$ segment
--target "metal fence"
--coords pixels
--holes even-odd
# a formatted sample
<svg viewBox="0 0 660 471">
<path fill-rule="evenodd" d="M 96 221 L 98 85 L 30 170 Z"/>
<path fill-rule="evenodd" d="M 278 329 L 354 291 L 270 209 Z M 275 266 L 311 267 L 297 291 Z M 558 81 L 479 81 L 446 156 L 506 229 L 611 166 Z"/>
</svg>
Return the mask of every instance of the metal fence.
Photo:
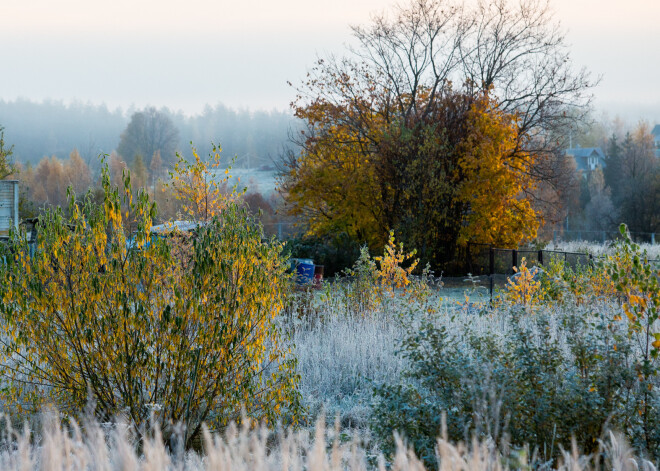
<svg viewBox="0 0 660 471">
<path fill-rule="evenodd" d="M 508 277 L 515 273 L 514 267 L 519 267 L 524 257 L 528 267 L 541 266 L 552 260 L 563 261 L 565 265 L 574 270 L 583 267 L 594 264 L 599 258 L 587 253 L 582 253 L 548 250 L 518 249 L 509 249 L 499 248 L 486 244 L 469 243 L 467 247 L 465 264 L 470 274 L 474 276 L 486 276 L 490 285 L 491 298 L 492 297 L 493 287 L 503 285 Z M 660 260 L 648 260 L 653 266 L 660 267 Z"/>
<path fill-rule="evenodd" d="M 475 276 L 484 275 L 511 275 L 515 273 L 512 267 L 518 267 L 524 257 L 528 267 L 542 265 L 552 259 L 562 260 L 568 266 L 574 269 L 580 266 L 585 266 L 593 262 L 594 258 L 591 254 L 549 250 L 517 249 L 507 249 L 494 247 L 486 244 L 476 244 L 472 243 L 467 246 L 466 265 L 470 273 Z"/>
</svg>

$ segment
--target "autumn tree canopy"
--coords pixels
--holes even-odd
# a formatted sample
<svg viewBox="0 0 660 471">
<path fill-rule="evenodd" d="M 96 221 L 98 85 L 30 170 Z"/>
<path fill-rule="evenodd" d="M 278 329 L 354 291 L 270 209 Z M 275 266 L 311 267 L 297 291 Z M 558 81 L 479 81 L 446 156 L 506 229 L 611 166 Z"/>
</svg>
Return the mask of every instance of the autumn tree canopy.
<svg viewBox="0 0 660 471">
<path fill-rule="evenodd" d="M 512 247 L 534 236 L 539 221 L 530 201 L 523 196 L 534 187 L 528 170 L 533 163 L 533 155 L 514 152 L 518 135 L 513 117 L 496 110 L 488 95 L 475 99 L 463 93 L 445 91 L 426 112 L 411 116 L 407 121 L 394 119 L 387 123 L 380 109 L 376 108 L 361 135 L 343 121 L 350 109 L 336 108 L 317 103 L 296 111 L 310 125 L 302 156 L 291 161 L 291 171 L 285 183 L 291 210 L 307 219 L 313 234 L 344 232 L 376 249 L 382 247 L 390 230 L 394 230 L 406 244 L 417 249 L 422 259 L 440 265 L 452 258 L 458 244 L 475 241 Z"/>
<path fill-rule="evenodd" d="M 353 28 L 359 45 L 345 58 L 320 59 L 299 89 L 293 112 L 307 125 L 295 139 L 301 151 L 288 155 L 288 171 L 282 182 L 292 213 L 305 216 L 314 235 L 343 231 L 379 250 L 393 229 L 404 242 L 417 249 L 423 260 L 441 264 L 453 258 L 457 246 L 469 240 L 511 246 L 535 237 L 539 219 L 530 200 L 536 184 L 553 176 L 541 162 L 556 150 L 558 133 L 580 116 L 572 109 L 587 104 L 590 83 L 585 72 L 573 74 L 563 40 L 544 2 L 525 0 L 513 7 L 507 1 L 480 2 L 472 9 L 444 0 L 414 0 L 409 6 L 398 8 L 392 16 L 377 16 L 371 26 Z"/>
</svg>

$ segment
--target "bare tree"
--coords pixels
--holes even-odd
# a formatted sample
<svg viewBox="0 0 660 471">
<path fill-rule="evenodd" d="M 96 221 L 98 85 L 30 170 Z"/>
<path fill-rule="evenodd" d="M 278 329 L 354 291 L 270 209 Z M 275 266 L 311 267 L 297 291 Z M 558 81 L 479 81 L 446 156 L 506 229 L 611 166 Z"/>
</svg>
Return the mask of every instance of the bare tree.
<svg viewBox="0 0 660 471">
<path fill-rule="evenodd" d="M 122 134 L 117 149 L 118 154 L 122 156 L 130 167 L 138 154 L 144 158 L 151 159 L 159 151 L 165 167 L 173 165 L 176 159 L 176 152 L 179 141 L 179 133 L 166 111 L 160 111 L 153 107 L 132 114 L 131 120 Z"/>
<path fill-rule="evenodd" d="M 527 136 L 543 137 L 557 132 L 548 132 L 570 126 L 586 115 L 591 98 L 589 91 L 595 84 L 584 69 L 577 71 L 573 70 L 567 43 L 558 22 L 554 21 L 548 0 L 522 0 L 517 4 L 503 0 L 490 1 L 480 0 L 475 8 L 467 12 L 463 20 L 466 32 L 459 46 L 462 78 L 475 87 L 484 90 L 492 88 L 503 110 L 517 113 L 519 117 L 519 129 Z M 548 144 L 546 139 L 542 139 L 544 146 Z"/>
<path fill-rule="evenodd" d="M 299 109 L 306 103 L 326 103 L 330 113 L 348 104 L 351 113 L 337 113 L 337 123 L 350 124 L 360 138 L 358 144 L 368 146 L 380 137 L 369 130 L 375 112 L 387 123 L 397 122 L 410 123 L 433 112 L 438 102 L 458 88 L 475 97 L 487 92 L 495 99 L 500 110 L 515 115 L 519 132 L 516 152 L 523 158 L 533 152 L 538 163 L 529 169 L 533 179 L 559 194 L 566 179 L 565 166 L 557 165 L 565 147 L 565 136 L 587 116 L 591 101 L 590 91 L 596 83 L 584 69 L 574 70 L 565 37 L 546 0 L 494 1 L 480 0 L 471 8 L 455 0 L 414 0 L 395 8 L 393 12 L 376 15 L 370 25 L 352 27 L 359 44 L 349 50 L 349 57 L 321 59 L 300 88 L 295 106 Z M 309 128 L 295 142 L 300 145 L 322 130 Z M 545 202 L 558 199 L 545 194 Z M 364 152 L 367 156 L 372 150 L 365 146 Z M 295 166 L 295 158 L 288 163 Z"/>
<path fill-rule="evenodd" d="M 397 7 L 393 15 L 380 14 L 370 26 L 352 28 L 360 46 L 351 50 L 360 65 L 351 59 L 335 63 L 336 73 L 352 73 L 362 69 L 371 84 L 388 90 L 394 112 L 406 116 L 416 112 L 419 93 L 430 94 L 431 100 L 422 100 L 426 107 L 433 103 L 433 97 L 451 84 L 464 87 L 473 93 L 491 90 L 504 111 L 517 113 L 519 127 L 527 150 L 549 152 L 563 146 L 561 137 L 568 134 L 568 130 L 587 115 L 591 99 L 590 90 L 596 83 L 584 69 L 574 70 L 565 38 L 549 7 L 549 0 L 523 0 L 514 4 L 506 0 L 480 1 L 472 9 L 448 0 L 414 0 L 411 4 Z"/>
</svg>

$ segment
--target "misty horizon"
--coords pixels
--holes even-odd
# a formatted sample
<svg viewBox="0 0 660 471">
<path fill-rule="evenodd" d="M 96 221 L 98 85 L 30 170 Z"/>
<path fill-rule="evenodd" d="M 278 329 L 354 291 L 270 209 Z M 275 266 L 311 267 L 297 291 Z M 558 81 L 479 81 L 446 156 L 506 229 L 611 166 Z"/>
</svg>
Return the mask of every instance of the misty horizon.
<svg viewBox="0 0 660 471">
<path fill-rule="evenodd" d="M 353 44 L 351 25 L 368 25 L 373 14 L 391 10 L 394 0 L 337 1 L 331 5 L 300 0 L 283 0 L 266 4 L 253 0 L 238 4 L 227 2 L 165 0 L 157 3 L 152 0 L 101 2 L 29 0 L 4 2 L 2 13 L 6 19 L 0 32 L 3 48 L 3 73 L 0 77 L 0 99 L 12 101 L 21 98 L 39 102 L 49 99 L 67 103 L 82 102 L 130 111 L 148 106 L 162 107 L 191 116 L 202 113 L 206 105 L 220 104 L 236 109 L 289 111 L 289 103 L 295 98 L 295 89 L 286 83 L 299 84 L 317 58 L 345 54 L 347 45 Z M 596 114 L 603 112 L 629 120 L 646 119 L 651 122 L 660 122 L 660 90 L 655 85 L 660 67 L 653 54 L 660 48 L 657 20 L 660 16 L 660 3 L 652 0 L 633 0 L 624 3 L 613 0 L 594 1 L 550 0 L 550 7 L 566 36 L 575 69 L 585 68 L 595 77 L 602 77 L 601 83 L 593 91 Z"/>
</svg>

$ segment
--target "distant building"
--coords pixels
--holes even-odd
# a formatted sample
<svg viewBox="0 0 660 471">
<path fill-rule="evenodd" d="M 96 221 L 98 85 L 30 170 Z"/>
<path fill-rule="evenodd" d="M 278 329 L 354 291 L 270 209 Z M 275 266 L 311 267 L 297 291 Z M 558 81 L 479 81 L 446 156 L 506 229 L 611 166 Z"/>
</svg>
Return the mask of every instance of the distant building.
<svg viewBox="0 0 660 471">
<path fill-rule="evenodd" d="M 660 124 L 656 124 L 651 132 L 652 135 L 654 140 L 655 148 L 655 156 L 660 158 Z"/>
<path fill-rule="evenodd" d="M 651 132 L 651 135 L 652 133 L 654 139 L 654 143 L 656 147 L 660 147 L 660 124 L 656 124 Z"/>
<path fill-rule="evenodd" d="M 565 150 L 567 155 L 571 156 L 575 159 L 577 170 L 582 172 L 585 177 L 592 171 L 598 168 L 603 169 L 606 165 L 604 153 L 600 147 L 587 147 L 583 148 L 578 146 L 578 147 Z"/>
</svg>

